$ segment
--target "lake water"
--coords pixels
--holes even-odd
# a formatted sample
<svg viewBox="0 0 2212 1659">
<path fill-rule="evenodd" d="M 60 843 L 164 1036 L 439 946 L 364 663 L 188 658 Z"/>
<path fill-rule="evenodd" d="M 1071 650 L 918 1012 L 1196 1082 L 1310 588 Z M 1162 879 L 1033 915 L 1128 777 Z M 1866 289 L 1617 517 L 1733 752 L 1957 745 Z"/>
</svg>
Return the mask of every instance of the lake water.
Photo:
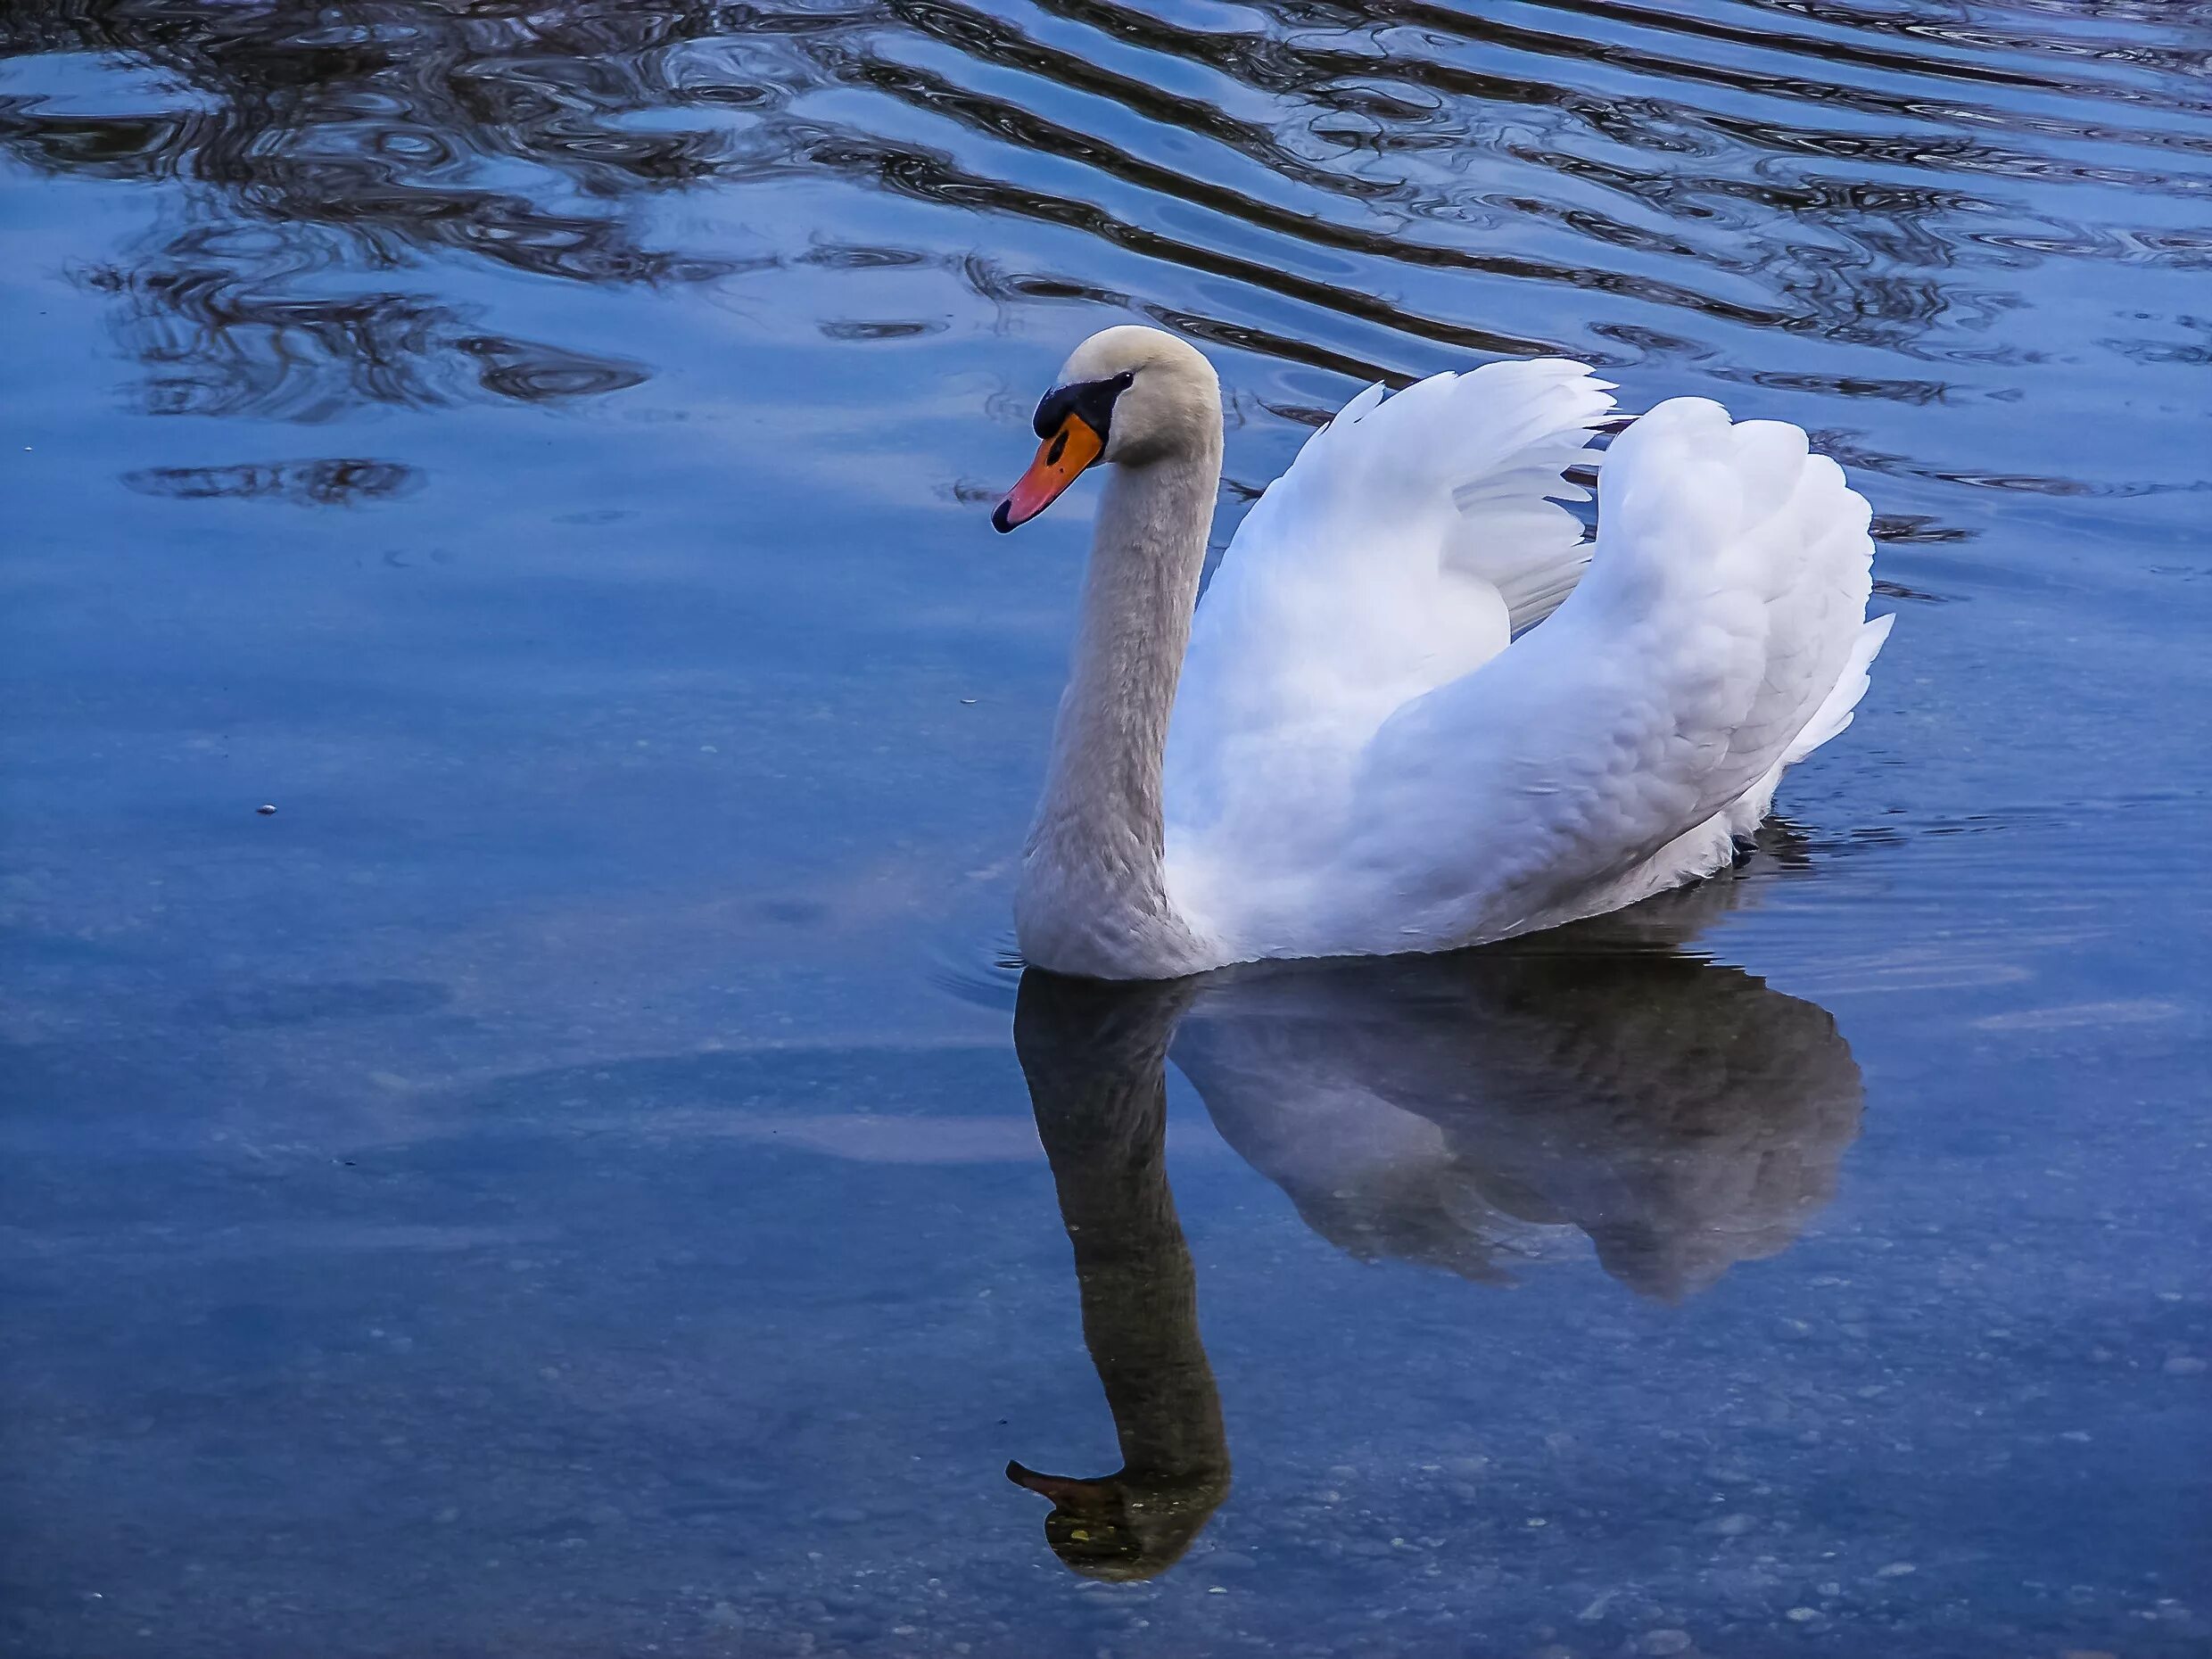
<svg viewBox="0 0 2212 1659">
<path fill-rule="evenodd" d="M 2162 1659 L 2212 1650 L 2212 1169 L 2205 792 L 2212 775 L 2212 5 L 2194 0 L 866 1 L 732 4 L 15 0 L 0 13 L 0 364 L 7 1087 L 0 1157 L 0 1651 L 39 1659 L 285 1655 L 1837 1655 Z M 1690 392 L 1807 426 L 1876 504 L 1880 608 L 1900 618 L 1855 729 L 1790 777 L 1762 848 L 1734 874 L 1605 924 L 1458 960 L 1261 974 L 1108 997 L 1015 972 L 1010 883 L 1063 668 L 1092 490 L 1011 540 L 986 515 L 1029 455 L 1028 409 L 1076 340 L 1127 319 L 1178 329 L 1212 354 L 1231 407 L 1220 539 L 1317 420 L 1363 385 L 1539 350 L 1602 364 L 1631 409 Z"/>
</svg>

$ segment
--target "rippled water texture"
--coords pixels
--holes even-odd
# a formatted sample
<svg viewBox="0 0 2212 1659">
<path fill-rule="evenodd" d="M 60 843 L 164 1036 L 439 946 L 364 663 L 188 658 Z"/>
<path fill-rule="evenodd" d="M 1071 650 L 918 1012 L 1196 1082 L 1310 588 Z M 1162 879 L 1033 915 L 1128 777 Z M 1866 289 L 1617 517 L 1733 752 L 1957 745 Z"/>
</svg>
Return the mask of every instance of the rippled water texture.
<svg viewBox="0 0 2212 1659">
<path fill-rule="evenodd" d="M 0 391 L 6 1087 L 0 1162 L 0 1651 L 39 1659 L 292 1655 L 1625 1655 L 2183 1659 L 2212 1647 L 2206 816 L 2212 607 L 2212 6 L 2197 0 L 1386 0 L 1361 6 L 1067 0 L 733 5 L 16 0 L 0 9 Z M 1781 823 L 1737 872 L 1622 919 L 1461 960 L 1252 973 L 1118 997 L 1014 976 L 1009 885 L 1064 660 L 1090 491 L 1003 541 L 986 506 L 1028 458 L 1028 409 L 1081 335 L 1132 318 L 1181 331 L 1213 355 L 1231 406 L 1220 539 L 1314 425 L 1362 385 L 1538 350 L 1602 364 L 1631 409 L 1689 392 L 1810 428 L 1876 503 L 1880 605 L 1900 617 L 1857 727 L 1789 778 Z"/>
</svg>

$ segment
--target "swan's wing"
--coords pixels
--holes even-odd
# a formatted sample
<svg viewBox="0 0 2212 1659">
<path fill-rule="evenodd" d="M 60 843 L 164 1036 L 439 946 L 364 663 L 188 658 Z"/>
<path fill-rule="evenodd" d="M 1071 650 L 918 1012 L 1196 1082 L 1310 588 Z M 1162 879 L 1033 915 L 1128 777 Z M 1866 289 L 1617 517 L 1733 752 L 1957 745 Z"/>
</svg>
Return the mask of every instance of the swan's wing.
<svg viewBox="0 0 2212 1659">
<path fill-rule="evenodd" d="M 1198 609 L 1170 734 L 1166 791 L 1170 843 L 1236 832 L 1246 815 L 1314 817 L 1342 801 L 1360 751 L 1394 710 L 1474 669 L 1560 600 L 1587 563 L 1579 521 L 1558 501 L 1588 498 L 1561 476 L 1566 467 L 1591 461 L 1590 430 L 1613 407 L 1607 385 L 1580 363 L 1547 359 L 1497 363 L 1461 375 L 1438 375 L 1385 400 L 1381 385 L 1366 389 L 1306 443 L 1292 466 L 1250 510 Z"/>
<path fill-rule="evenodd" d="M 1871 556 L 1867 504 L 1795 426 L 1763 420 L 1733 425 L 1719 404 L 1687 398 L 1659 406 L 1614 442 L 1601 478 L 1598 542 L 1589 572 L 1550 619 L 1478 670 L 1407 704 L 1379 730 L 1353 783 L 1358 825 L 1328 879 L 1334 894 L 1278 895 L 1278 911 L 1300 909 L 1344 937 L 1325 948 L 1406 949 L 1525 929 L 1602 909 L 1711 868 L 1726 854 L 1730 807 L 1756 793 L 1761 811 L 1779 770 L 1846 721 L 1885 626 L 1864 623 Z"/>
</svg>

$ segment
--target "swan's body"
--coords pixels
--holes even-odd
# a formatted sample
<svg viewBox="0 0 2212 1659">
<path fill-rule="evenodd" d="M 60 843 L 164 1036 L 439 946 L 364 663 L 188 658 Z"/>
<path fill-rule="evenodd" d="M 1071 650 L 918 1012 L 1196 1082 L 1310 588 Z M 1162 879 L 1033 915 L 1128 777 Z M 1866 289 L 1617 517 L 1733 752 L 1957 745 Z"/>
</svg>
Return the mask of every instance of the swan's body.
<svg viewBox="0 0 2212 1659">
<path fill-rule="evenodd" d="M 998 516 L 1003 529 L 1040 509 L 1093 454 L 1114 466 L 1099 511 L 1073 664 L 1017 896 L 1018 943 L 1032 964 L 1102 978 L 1166 978 L 1248 960 L 1440 951 L 1508 937 L 1620 907 L 1717 869 L 1768 812 L 1780 772 L 1848 725 L 1890 620 L 1866 621 L 1871 550 L 1868 507 L 1795 426 L 1730 419 L 1712 401 L 1676 399 L 1643 416 L 1604 454 L 1595 549 L 1559 500 L 1582 498 L 1562 472 L 1597 462 L 1590 433 L 1612 411 L 1610 388 L 1581 365 L 1556 359 L 1502 363 L 1355 398 L 1250 511 L 1193 618 L 1221 457 L 1218 385 L 1202 355 L 1157 330 L 1117 327 L 1084 343 L 1039 413 L 1040 459 Z"/>
</svg>

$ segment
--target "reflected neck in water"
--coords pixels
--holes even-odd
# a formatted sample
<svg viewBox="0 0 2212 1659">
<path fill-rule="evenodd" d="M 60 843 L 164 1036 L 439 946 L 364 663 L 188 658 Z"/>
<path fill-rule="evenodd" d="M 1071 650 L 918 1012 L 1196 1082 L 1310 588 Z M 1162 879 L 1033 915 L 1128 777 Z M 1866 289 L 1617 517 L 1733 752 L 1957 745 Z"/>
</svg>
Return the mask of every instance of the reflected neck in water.
<svg viewBox="0 0 2212 1659">
<path fill-rule="evenodd" d="M 1230 1467 L 1218 1396 L 1199 1333 L 1194 1273 L 1165 1172 L 1165 1052 L 1188 991 L 1179 985 L 1114 986 L 1030 971 L 1021 981 L 1015 1037 L 1077 1264 L 1085 1337 L 1113 1416 L 1124 1465 L 1113 1475 L 1087 1479 L 1045 1475 L 1010 1463 L 1009 1477 L 1053 1501 L 1046 1538 L 1064 1564 L 1086 1576 L 1120 1580 L 1146 1579 L 1166 1570 L 1188 1549 L 1229 1489 Z"/>
</svg>

